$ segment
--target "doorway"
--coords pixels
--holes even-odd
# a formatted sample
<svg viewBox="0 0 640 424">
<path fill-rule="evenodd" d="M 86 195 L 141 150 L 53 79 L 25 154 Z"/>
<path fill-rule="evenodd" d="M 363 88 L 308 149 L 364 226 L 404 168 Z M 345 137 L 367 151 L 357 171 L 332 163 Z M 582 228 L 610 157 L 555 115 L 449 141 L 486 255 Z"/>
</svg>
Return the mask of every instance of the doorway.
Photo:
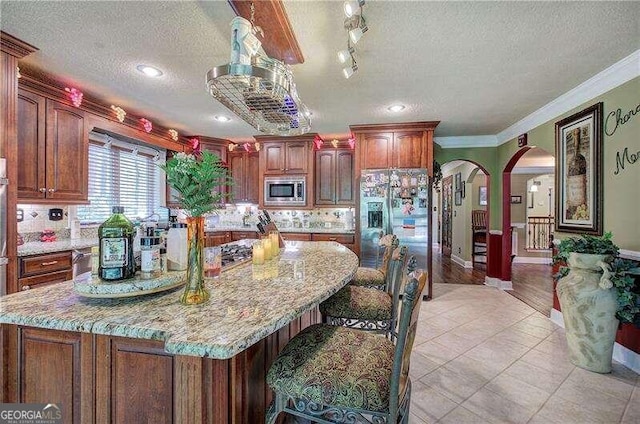
<svg viewBox="0 0 640 424">
<path fill-rule="evenodd" d="M 446 257 L 451 257 L 452 247 L 452 225 L 453 185 L 453 175 L 445 177 L 442 181 L 442 205 L 441 209 L 442 213 L 441 218 L 442 225 L 441 238 L 441 254 Z"/>
</svg>

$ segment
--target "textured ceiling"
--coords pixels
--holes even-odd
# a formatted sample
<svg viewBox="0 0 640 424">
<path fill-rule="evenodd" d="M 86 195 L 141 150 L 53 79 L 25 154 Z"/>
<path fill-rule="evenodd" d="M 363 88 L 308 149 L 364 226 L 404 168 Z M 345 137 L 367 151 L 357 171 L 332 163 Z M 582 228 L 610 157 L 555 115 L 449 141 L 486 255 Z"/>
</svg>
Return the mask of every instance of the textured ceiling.
<svg viewBox="0 0 640 424">
<path fill-rule="evenodd" d="M 350 80 L 343 79 L 334 53 L 347 45 L 340 2 L 285 1 L 285 6 L 306 61 L 292 67 L 300 95 L 313 113 L 313 131 L 325 134 L 346 133 L 349 124 L 423 120 L 442 120 L 435 135 L 448 136 L 495 134 L 619 60 L 640 48 L 640 2 L 429 2 L 367 1 L 365 15 L 370 29 L 356 46 L 359 71 Z M 189 2 L 1 2 L 1 29 L 41 49 L 26 59 L 29 64 L 64 77 L 67 83 L 100 95 L 124 108 L 141 111 L 185 133 L 234 138 L 249 137 L 257 132 L 234 116 L 233 121 L 224 125 L 213 120 L 213 115 L 230 113 L 204 91 L 204 74 L 211 68 L 229 61 L 229 23 L 234 13 L 225 1 Z M 140 62 L 159 67 L 166 73 L 159 79 L 149 79 L 134 71 Z M 403 113 L 392 115 L 385 108 L 396 101 L 408 105 Z"/>
</svg>

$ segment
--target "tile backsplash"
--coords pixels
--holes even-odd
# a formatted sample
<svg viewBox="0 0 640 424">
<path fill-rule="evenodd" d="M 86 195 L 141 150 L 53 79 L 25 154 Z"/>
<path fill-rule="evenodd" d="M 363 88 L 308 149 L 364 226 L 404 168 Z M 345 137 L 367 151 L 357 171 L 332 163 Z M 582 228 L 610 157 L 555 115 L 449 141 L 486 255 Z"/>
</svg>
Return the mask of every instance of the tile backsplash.
<svg viewBox="0 0 640 424">
<path fill-rule="evenodd" d="M 38 233 L 44 230 L 53 230 L 57 234 L 62 231 L 69 228 L 68 219 L 69 205 L 38 205 L 18 204 L 17 208 L 23 211 L 23 221 L 17 224 L 18 231 L 20 234 L 31 233 Z M 63 210 L 63 219 L 58 221 L 53 221 L 49 219 L 49 210 L 53 208 L 58 208 Z"/>
</svg>

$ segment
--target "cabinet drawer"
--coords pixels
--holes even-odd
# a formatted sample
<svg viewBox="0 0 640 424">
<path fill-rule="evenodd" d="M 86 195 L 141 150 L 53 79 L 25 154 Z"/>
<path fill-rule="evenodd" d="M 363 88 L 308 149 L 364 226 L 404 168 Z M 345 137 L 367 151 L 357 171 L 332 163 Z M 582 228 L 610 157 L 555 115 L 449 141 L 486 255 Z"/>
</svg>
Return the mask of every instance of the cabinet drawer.
<svg viewBox="0 0 640 424">
<path fill-rule="evenodd" d="M 313 241 L 335 241 L 342 244 L 346 245 L 355 243 L 354 239 L 354 235 L 348 234 L 331 234 L 319 233 L 315 233 L 311 236 Z"/>
<path fill-rule="evenodd" d="M 18 280 L 19 284 L 19 290 L 26 290 L 44 286 L 51 284 L 58 283 L 70 280 L 73 278 L 73 273 L 71 269 L 68 270 L 60 271 L 25 278 L 21 278 Z"/>
<path fill-rule="evenodd" d="M 307 233 L 286 233 L 282 232 L 281 235 L 284 240 L 295 241 L 311 241 L 311 234 Z"/>
<path fill-rule="evenodd" d="M 232 241 L 236 241 L 244 239 L 257 239 L 258 237 L 258 233 L 253 231 L 233 231 L 232 234 Z"/>
<path fill-rule="evenodd" d="M 71 251 L 63 252 L 20 258 L 20 277 L 26 277 L 44 274 L 62 270 L 67 270 L 71 271 L 72 265 L 72 255 Z"/>
<path fill-rule="evenodd" d="M 206 233 L 205 238 L 205 247 L 211 247 L 216 246 L 227 243 L 231 241 L 231 232 L 214 232 L 212 233 Z"/>
</svg>

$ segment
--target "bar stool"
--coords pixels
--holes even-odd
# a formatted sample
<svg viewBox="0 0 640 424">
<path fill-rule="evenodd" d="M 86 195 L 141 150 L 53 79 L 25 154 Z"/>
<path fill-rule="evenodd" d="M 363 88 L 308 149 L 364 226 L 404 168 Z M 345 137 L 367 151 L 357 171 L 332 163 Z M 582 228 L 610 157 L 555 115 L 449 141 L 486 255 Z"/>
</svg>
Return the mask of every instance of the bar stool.
<svg viewBox="0 0 640 424">
<path fill-rule="evenodd" d="M 399 242 L 398 238 L 393 234 L 389 234 L 381 237 L 379 242 L 380 246 L 385 246 L 385 250 L 383 256 L 382 263 L 379 268 L 359 267 L 358 268 L 354 277 L 350 283 L 352 285 L 374 288 L 382 290 L 385 290 L 385 279 L 389 268 L 391 255 L 398 246 Z"/>
<path fill-rule="evenodd" d="M 273 424 L 281 411 L 322 423 L 366 422 L 371 423 L 408 423 L 411 389 L 409 370 L 410 355 L 416 331 L 420 305 L 420 297 L 426 281 L 426 273 L 420 271 L 407 285 L 403 297 L 399 328 L 395 345 L 388 339 L 372 333 L 344 327 L 319 324 L 308 327 L 290 340 L 271 366 L 267 375 L 267 383 L 275 391 L 275 398 L 267 412 L 266 423 Z"/>
<path fill-rule="evenodd" d="M 326 324 L 335 325 L 388 334 L 395 328 L 399 298 L 405 267 L 407 252 L 407 247 L 403 246 L 396 249 L 393 253 L 389 270 L 385 278 L 386 291 L 378 289 L 354 285 L 347 285 L 318 306 Z"/>
</svg>

